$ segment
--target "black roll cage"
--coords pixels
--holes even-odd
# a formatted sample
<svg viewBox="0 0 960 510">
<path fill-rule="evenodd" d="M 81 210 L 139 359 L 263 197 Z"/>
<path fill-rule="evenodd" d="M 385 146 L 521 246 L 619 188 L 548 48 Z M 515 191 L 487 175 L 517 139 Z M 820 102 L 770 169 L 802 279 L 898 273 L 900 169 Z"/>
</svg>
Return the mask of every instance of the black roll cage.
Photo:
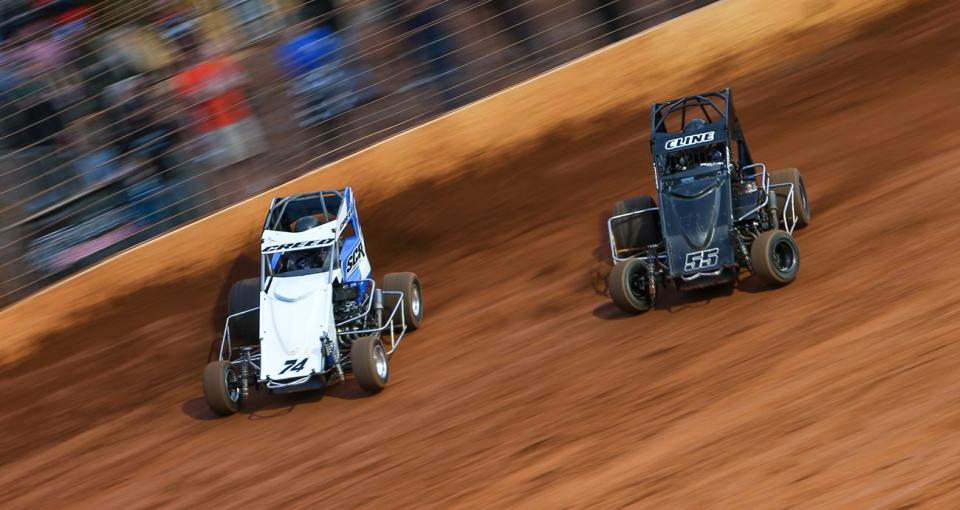
<svg viewBox="0 0 960 510">
<path fill-rule="evenodd" d="M 720 91 L 709 92 L 652 104 L 651 113 L 651 131 L 650 140 L 655 169 L 658 175 L 663 175 L 666 167 L 668 153 L 678 153 L 666 149 L 663 142 L 682 133 L 688 117 L 688 110 L 696 111 L 695 115 L 704 119 L 709 126 L 722 131 L 722 139 L 717 142 L 726 145 L 726 161 L 737 168 L 741 168 L 754 164 L 738 117 L 734 106 L 731 89 L 727 88 Z M 668 129 L 668 119 L 676 118 L 676 114 L 680 116 L 680 129 L 673 131 Z M 735 144 L 736 154 L 736 161 L 732 161 L 731 144 Z"/>
</svg>

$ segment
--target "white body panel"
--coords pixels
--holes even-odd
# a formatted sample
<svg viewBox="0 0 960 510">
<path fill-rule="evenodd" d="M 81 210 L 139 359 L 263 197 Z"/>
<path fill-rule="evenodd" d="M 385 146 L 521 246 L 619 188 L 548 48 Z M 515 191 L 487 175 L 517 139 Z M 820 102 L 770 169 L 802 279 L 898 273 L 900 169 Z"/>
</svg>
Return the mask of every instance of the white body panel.
<svg viewBox="0 0 960 510">
<path fill-rule="evenodd" d="M 337 337 L 332 302 L 332 280 L 334 276 L 327 272 L 309 275 L 272 278 L 267 292 L 260 293 L 261 364 L 260 379 L 277 381 L 300 378 L 315 373 L 322 373 L 325 368 L 322 339 L 325 335 L 335 342 Z"/>
<path fill-rule="evenodd" d="M 292 245 L 299 243 L 331 241 L 336 238 L 338 231 L 338 221 L 332 221 L 330 222 L 303 232 L 289 232 L 269 230 L 264 230 L 261 239 L 261 249 L 262 253 L 268 253 L 276 251 L 287 251 L 293 248 L 285 247 Z M 281 249 L 275 249 L 282 246 L 286 248 Z"/>
</svg>

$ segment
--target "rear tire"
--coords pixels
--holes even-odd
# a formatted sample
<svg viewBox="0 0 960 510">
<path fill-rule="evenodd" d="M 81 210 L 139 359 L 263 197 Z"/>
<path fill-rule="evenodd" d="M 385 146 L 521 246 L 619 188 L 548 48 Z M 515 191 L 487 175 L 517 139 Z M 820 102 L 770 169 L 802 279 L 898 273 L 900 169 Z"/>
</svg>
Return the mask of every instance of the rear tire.
<svg viewBox="0 0 960 510">
<path fill-rule="evenodd" d="M 356 339 L 352 344 L 351 351 L 351 363 L 353 374 L 361 388 L 370 393 L 378 393 L 386 386 L 389 376 L 389 361 L 384 347 L 379 337 L 368 336 Z"/>
<path fill-rule="evenodd" d="M 228 416 L 236 413 L 240 406 L 240 382 L 239 375 L 233 365 L 226 361 L 219 360 L 208 363 L 203 371 L 203 389 L 205 398 L 210 409 L 219 416 Z"/>
<path fill-rule="evenodd" d="M 399 312 L 403 314 L 407 328 L 412 331 L 417 329 L 421 326 L 423 318 L 423 305 L 422 288 L 418 276 L 414 273 L 405 272 L 401 273 L 388 273 L 383 280 L 383 290 L 393 292 L 403 292 L 403 307 Z M 383 294 L 385 318 L 396 306 L 399 299 L 398 295 Z"/>
<path fill-rule="evenodd" d="M 627 313 L 636 314 L 649 310 L 654 304 L 649 293 L 647 278 L 647 269 L 645 264 L 638 259 L 630 259 L 615 265 L 608 277 L 608 284 L 610 295 L 614 303 L 622 310 Z"/>
<path fill-rule="evenodd" d="M 258 307 L 259 303 L 260 282 L 259 278 L 249 278 L 237 282 L 231 287 L 228 297 L 228 314 L 231 315 Z M 259 340 L 259 313 L 254 311 L 235 318 L 230 321 L 231 338 L 246 344 L 256 344 Z"/>
<path fill-rule="evenodd" d="M 779 286 L 788 284 L 795 279 L 799 269 L 800 257 L 798 246 L 792 236 L 781 230 L 770 230 L 760 234 L 754 241 L 751 247 L 751 258 L 754 274 L 766 283 Z"/>
<path fill-rule="evenodd" d="M 793 184 L 794 193 L 792 201 L 794 210 L 796 215 L 796 229 L 802 229 L 808 225 L 811 219 L 811 215 L 808 197 L 802 176 L 798 169 L 794 168 L 790 168 L 770 172 L 770 184 Z M 784 209 L 787 205 L 786 200 L 789 193 L 789 188 L 778 188 L 774 190 L 777 197 L 777 209 L 781 219 Z"/>
<path fill-rule="evenodd" d="M 660 222 L 659 210 L 613 221 L 612 228 L 617 250 L 638 250 L 650 245 L 657 244 L 661 241 Z M 614 216 L 656 207 L 656 203 L 653 197 L 645 195 L 622 200 L 614 205 L 612 212 Z"/>
</svg>

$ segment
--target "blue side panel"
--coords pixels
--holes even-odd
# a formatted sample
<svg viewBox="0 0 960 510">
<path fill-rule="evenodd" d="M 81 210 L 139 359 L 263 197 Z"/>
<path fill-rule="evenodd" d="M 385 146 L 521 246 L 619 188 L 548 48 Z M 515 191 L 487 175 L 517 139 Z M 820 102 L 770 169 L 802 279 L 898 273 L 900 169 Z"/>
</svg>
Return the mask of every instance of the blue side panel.
<svg viewBox="0 0 960 510">
<path fill-rule="evenodd" d="M 367 257 L 365 250 L 365 245 L 361 242 L 360 227 L 352 190 L 350 187 L 346 187 L 343 192 L 349 216 L 348 220 L 353 228 L 354 234 L 346 238 L 340 252 L 340 262 L 344 272 L 344 283 L 359 282 L 369 278 L 372 273 L 369 269 L 366 273 L 358 262 Z M 369 284 L 365 282 L 359 283 L 360 291 L 359 301 L 365 299 Z"/>
<path fill-rule="evenodd" d="M 341 267 L 345 270 L 344 279 L 345 282 L 357 281 L 361 279 L 359 265 L 355 265 L 354 267 L 350 268 L 350 259 L 354 256 L 354 252 L 359 244 L 359 239 L 356 235 L 346 238 L 340 252 L 341 261 L 340 259 Z M 349 270 L 349 273 L 345 272 Z"/>
</svg>

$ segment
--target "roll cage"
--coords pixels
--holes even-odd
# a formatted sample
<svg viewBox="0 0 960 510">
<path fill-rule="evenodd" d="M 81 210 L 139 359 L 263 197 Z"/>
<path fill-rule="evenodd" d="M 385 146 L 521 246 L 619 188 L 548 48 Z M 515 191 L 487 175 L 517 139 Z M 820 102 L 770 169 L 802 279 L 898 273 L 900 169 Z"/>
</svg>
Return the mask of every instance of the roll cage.
<svg viewBox="0 0 960 510">
<path fill-rule="evenodd" d="M 337 217 L 345 198 L 345 191 L 350 195 L 352 202 L 352 194 L 348 187 L 343 191 L 335 190 L 328 190 L 273 199 L 262 230 L 283 231 L 290 232 L 295 221 L 301 217 L 322 214 L 328 217 Z"/>
<path fill-rule="evenodd" d="M 694 95 L 654 104 L 651 109 L 651 150 L 658 187 L 665 176 L 689 169 L 696 165 L 723 162 L 729 171 L 754 166 L 733 102 L 731 90 L 727 88 L 720 91 Z M 693 119 L 701 119 L 702 123 L 693 123 Z"/>
<path fill-rule="evenodd" d="M 699 94 L 652 104 L 651 109 L 650 141 L 656 187 L 663 205 L 663 192 L 681 182 L 717 174 L 717 172 L 736 183 L 734 190 L 737 195 L 733 204 L 732 218 L 735 223 L 749 220 L 770 203 L 772 189 L 785 190 L 787 207 L 777 212 L 779 223 L 791 235 L 796 224 L 792 199 L 794 191 L 791 184 L 772 184 L 765 165 L 753 161 L 734 105 L 731 88 L 718 91 Z M 633 217 L 660 212 L 660 205 L 614 216 L 608 219 L 607 225 L 612 259 L 615 264 L 631 258 L 638 258 L 665 268 L 662 261 L 667 258 L 665 242 L 636 249 L 627 249 L 616 246 L 613 230 L 615 224 Z M 701 119 L 702 123 L 690 123 L 694 119 Z"/>
<path fill-rule="evenodd" d="M 341 190 L 327 190 L 273 199 L 265 220 L 262 236 L 267 237 L 268 231 L 277 233 L 287 239 L 296 238 L 297 242 L 283 243 L 270 246 L 261 245 L 261 289 L 265 289 L 266 279 L 275 275 L 281 259 L 294 252 L 310 250 L 330 250 L 325 259 L 326 271 L 332 272 L 338 268 L 351 269 L 347 259 L 358 250 L 363 252 L 361 230 L 353 193 L 349 186 Z M 293 228 L 296 221 L 304 216 L 315 216 L 323 219 L 322 223 L 336 222 L 334 231 L 325 234 L 311 231 L 295 233 Z M 344 282 L 358 281 L 366 277 L 355 270 L 342 275 Z"/>
</svg>

